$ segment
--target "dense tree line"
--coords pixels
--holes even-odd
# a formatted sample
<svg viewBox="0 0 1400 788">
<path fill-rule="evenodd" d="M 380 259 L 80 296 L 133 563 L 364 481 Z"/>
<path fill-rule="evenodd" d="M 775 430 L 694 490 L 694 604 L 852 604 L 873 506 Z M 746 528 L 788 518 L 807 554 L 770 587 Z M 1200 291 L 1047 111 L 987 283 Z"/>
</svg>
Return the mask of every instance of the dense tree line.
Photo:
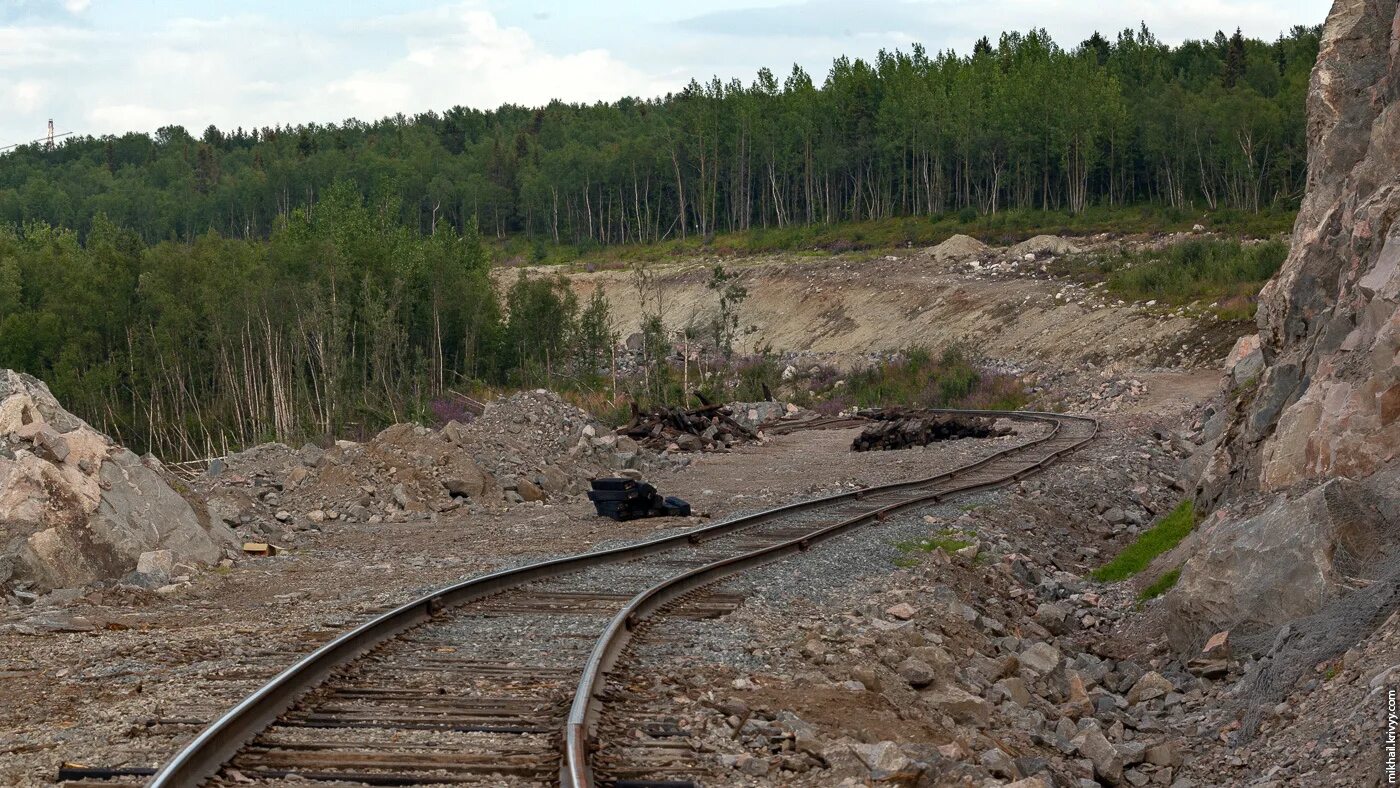
<svg viewBox="0 0 1400 788">
<path fill-rule="evenodd" d="M 1318 28 L 1299 28 L 1271 43 L 1234 35 L 1167 46 L 1145 29 L 1124 31 L 1113 42 L 1097 34 L 1069 50 L 1040 31 L 1005 34 L 995 46 L 983 38 L 971 54 L 883 51 L 873 62 L 838 58 L 820 85 L 799 67 L 782 76 L 764 69 L 751 84 L 710 80 L 659 99 L 475 110 L 457 107 L 440 114 L 253 130 L 208 128 L 198 139 L 179 126 L 148 134 L 71 138 L 52 151 L 32 144 L 0 157 L 0 222 L 38 221 L 87 233 L 101 227 L 100 215 L 149 243 L 195 239 L 212 230 L 227 238 L 264 239 L 297 207 L 313 216 L 335 181 L 348 179 L 379 215 L 428 237 L 441 228 L 583 245 L 644 242 L 760 227 L 1014 208 L 1082 209 L 1088 205 L 1158 204 L 1175 207 L 1258 209 L 1295 203 L 1302 189 L 1305 161 L 1304 96 L 1318 44 Z"/>
<path fill-rule="evenodd" d="M 130 445 L 172 456 L 204 456 L 259 441 L 364 433 L 415 415 L 474 383 L 532 385 L 560 382 L 601 391 L 616 343 L 601 296 L 580 303 L 559 279 L 523 277 L 496 293 L 482 234 L 584 246 L 654 241 L 754 228 L 1019 208 L 1082 209 L 1090 204 L 1257 209 L 1295 202 L 1304 178 L 1303 96 L 1317 48 L 1317 29 L 1299 29 L 1273 43 L 1223 36 L 1166 47 L 1143 29 L 1062 49 L 1040 31 L 981 42 L 971 55 L 884 52 L 873 63 L 839 58 L 820 87 L 797 67 L 781 80 L 765 69 L 751 85 L 713 81 L 658 100 L 471 110 L 332 125 L 191 134 L 172 126 L 153 135 L 71 139 L 52 150 L 30 145 L 0 157 L 0 365 L 38 374 L 77 412 Z M 646 271 L 634 270 L 643 320 L 639 395 L 665 400 L 678 386 L 666 361 L 674 341 L 708 343 L 723 357 L 733 344 L 744 291 L 717 269 L 711 282 L 719 317 L 707 330 L 670 324 L 648 298 Z"/>
<path fill-rule="evenodd" d="M 519 279 L 500 303 L 489 277 L 488 253 L 472 228 L 462 235 L 446 227 L 426 237 L 400 225 L 392 206 L 366 204 L 347 181 L 328 187 L 313 213 L 297 207 L 274 228 L 269 241 L 228 239 L 210 231 L 191 240 L 145 245 L 137 234 L 98 216 L 81 244 L 75 232 L 37 222 L 0 230 L 0 365 L 38 374 L 70 408 L 129 445 L 171 457 L 202 457 L 261 441 L 364 434 L 396 421 L 425 415 L 432 402 L 479 383 L 541 385 L 559 376 L 601 388 L 615 338 L 610 332 L 606 302 L 594 297 L 582 310 L 564 281 L 552 278 Z"/>
</svg>

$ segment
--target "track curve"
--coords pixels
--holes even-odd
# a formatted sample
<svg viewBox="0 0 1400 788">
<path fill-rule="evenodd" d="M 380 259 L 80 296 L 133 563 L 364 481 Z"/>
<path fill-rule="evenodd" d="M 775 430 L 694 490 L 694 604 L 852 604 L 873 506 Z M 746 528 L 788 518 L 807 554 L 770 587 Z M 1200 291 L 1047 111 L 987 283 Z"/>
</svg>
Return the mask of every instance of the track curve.
<svg viewBox="0 0 1400 788">
<path fill-rule="evenodd" d="M 1089 418 L 1032 412 L 942 411 L 1050 424 L 1047 434 L 946 473 L 788 504 L 675 535 L 495 572 L 432 592 L 345 633 L 283 671 L 206 728 L 157 772 L 148 785 L 156 788 L 269 781 L 384 785 L 471 784 L 594 785 L 588 758 L 603 678 L 627 641 L 631 627 L 666 605 L 670 615 L 711 615 L 718 611 L 673 604 L 685 593 L 732 574 L 801 551 L 828 538 L 901 509 L 971 491 L 994 488 L 1030 475 L 1093 438 L 1098 424 Z M 523 662 L 520 655 L 533 652 L 544 658 Z M 538 649 L 540 638 L 550 638 L 550 649 Z"/>
</svg>

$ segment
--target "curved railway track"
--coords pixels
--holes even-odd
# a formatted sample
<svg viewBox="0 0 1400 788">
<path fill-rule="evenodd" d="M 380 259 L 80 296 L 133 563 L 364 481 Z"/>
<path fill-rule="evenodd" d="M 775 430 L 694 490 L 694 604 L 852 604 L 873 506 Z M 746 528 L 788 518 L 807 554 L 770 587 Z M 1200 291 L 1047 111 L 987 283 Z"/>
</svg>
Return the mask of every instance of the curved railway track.
<svg viewBox="0 0 1400 788">
<path fill-rule="evenodd" d="M 1042 436 L 946 473 L 798 502 L 667 537 L 503 570 L 441 589 L 381 615 L 330 642 L 282 672 L 207 727 L 147 783 L 153 788 L 205 785 L 296 784 L 444 785 L 596 785 L 593 769 L 607 674 L 627 648 L 634 630 L 653 615 L 711 617 L 733 610 L 739 598 L 692 592 L 739 572 L 804 551 L 813 545 L 906 508 L 1005 485 L 1036 472 L 1093 438 L 1098 426 L 1092 419 L 1057 414 L 947 411 L 1008 417 L 1049 426 Z M 611 761 L 603 772 L 619 771 Z"/>
</svg>

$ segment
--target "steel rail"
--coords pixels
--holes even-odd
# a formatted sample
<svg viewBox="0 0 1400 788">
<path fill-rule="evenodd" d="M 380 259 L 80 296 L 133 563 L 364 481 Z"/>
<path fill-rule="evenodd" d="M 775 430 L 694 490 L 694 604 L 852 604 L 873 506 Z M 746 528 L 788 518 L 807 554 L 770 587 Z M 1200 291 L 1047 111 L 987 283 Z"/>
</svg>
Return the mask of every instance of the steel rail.
<svg viewBox="0 0 1400 788">
<path fill-rule="evenodd" d="M 146 788 L 193 788 L 217 773 L 247 742 L 271 724 L 305 694 L 322 683 L 331 673 L 375 648 L 449 610 L 540 579 L 556 577 L 589 568 L 625 561 L 678 547 L 702 543 L 783 516 L 845 500 L 860 500 L 866 495 L 938 483 L 972 471 L 1004 457 L 1051 441 L 1059 434 L 1062 420 L 1087 418 L 1042 412 L 938 409 L 932 412 L 1013 419 L 1052 424 L 1048 435 L 999 451 L 981 460 L 935 476 L 862 488 L 805 500 L 749 514 L 725 522 L 634 544 L 537 562 L 491 573 L 438 589 L 376 617 L 335 638 L 282 671 L 207 726 L 158 770 Z"/>
<path fill-rule="evenodd" d="M 1079 420 L 1093 425 L 1087 436 L 1046 456 L 1034 464 L 1004 476 L 877 507 L 800 537 L 705 565 L 663 581 L 637 595 L 613 617 L 597 642 L 577 688 L 564 729 L 564 759 L 561 765 L 560 783 L 565 788 L 592 788 L 596 785 L 589 756 L 593 739 L 592 730 L 601 715 L 600 703 L 607 676 L 631 640 L 633 632 L 652 614 L 689 593 L 737 573 L 806 551 L 813 546 L 870 521 L 883 520 L 890 514 L 910 507 L 938 502 L 951 497 L 1002 487 L 1037 472 L 1093 439 L 1097 435 L 1098 423 L 1094 419 L 1067 415 L 1054 418 Z M 969 469 L 988 464 L 983 461 L 965 467 Z M 988 459 L 1004 458 L 1008 452 L 1001 452 Z M 960 469 L 944 476 L 950 478 L 962 473 Z M 1045 442 L 1041 441 L 1017 447 L 1025 448 Z M 1059 434 L 1057 428 L 1049 438 Z"/>
</svg>

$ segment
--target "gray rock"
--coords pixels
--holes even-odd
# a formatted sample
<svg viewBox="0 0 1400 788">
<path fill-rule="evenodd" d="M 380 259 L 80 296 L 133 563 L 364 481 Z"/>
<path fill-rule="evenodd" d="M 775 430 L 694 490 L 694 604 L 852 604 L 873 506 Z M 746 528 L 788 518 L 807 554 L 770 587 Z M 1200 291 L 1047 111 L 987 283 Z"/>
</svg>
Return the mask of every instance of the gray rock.
<svg viewBox="0 0 1400 788">
<path fill-rule="evenodd" d="M 1183 653 L 1194 653 L 1210 634 L 1230 629 L 1267 629 L 1310 614 L 1341 592 L 1347 573 L 1336 562 L 1350 556 L 1365 556 L 1378 549 L 1385 539 L 1385 520 L 1371 504 L 1378 492 L 1346 479 L 1335 479 L 1293 500 L 1281 496 L 1258 516 L 1242 520 L 1215 520 L 1201 525 L 1193 554 L 1185 561 L 1176 587 L 1167 595 L 1168 633 L 1173 646 Z"/>
<path fill-rule="evenodd" d="M 1073 739 L 1072 743 L 1078 753 L 1092 762 L 1095 775 L 1112 786 L 1122 783 L 1124 766 L 1122 756 L 1115 747 L 1096 726 L 1086 729 Z"/>
<path fill-rule="evenodd" d="M 987 701 L 951 684 L 924 690 L 921 694 L 921 699 L 939 713 L 946 714 L 959 722 L 985 727 L 989 722 L 991 707 Z"/>
<path fill-rule="evenodd" d="M 899 665 L 898 672 L 903 679 L 916 689 L 924 688 L 937 680 L 938 675 L 933 667 L 919 659 L 911 658 L 905 660 Z"/>
<path fill-rule="evenodd" d="M 1039 604 L 1035 614 L 1035 620 L 1052 633 L 1061 634 L 1067 629 L 1067 624 L 1071 611 L 1065 604 L 1052 602 Z"/>
</svg>

